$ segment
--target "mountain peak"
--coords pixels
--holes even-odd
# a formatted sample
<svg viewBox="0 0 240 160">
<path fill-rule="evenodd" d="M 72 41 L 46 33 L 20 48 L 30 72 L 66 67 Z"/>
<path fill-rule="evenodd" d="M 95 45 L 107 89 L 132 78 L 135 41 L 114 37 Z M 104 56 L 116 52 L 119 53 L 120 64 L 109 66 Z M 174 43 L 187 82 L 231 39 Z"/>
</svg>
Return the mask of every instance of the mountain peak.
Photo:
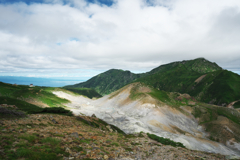
<svg viewBox="0 0 240 160">
<path fill-rule="evenodd" d="M 202 57 L 199 57 L 201 58 L 197 58 L 192 60 L 185 61 L 185 63 L 184 63 L 187 68 L 197 72 L 200 73 L 204 73 L 202 74 L 215 71 L 220 70 L 221 70 L 223 69 L 216 64 L 217 63 L 211 62 L 208 60 Z"/>
</svg>

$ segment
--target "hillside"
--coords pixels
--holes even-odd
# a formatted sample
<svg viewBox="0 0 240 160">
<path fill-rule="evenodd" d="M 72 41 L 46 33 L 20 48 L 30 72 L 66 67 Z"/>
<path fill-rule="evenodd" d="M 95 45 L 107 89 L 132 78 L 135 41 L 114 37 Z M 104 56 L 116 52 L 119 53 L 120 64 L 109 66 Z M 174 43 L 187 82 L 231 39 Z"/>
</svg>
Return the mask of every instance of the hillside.
<svg viewBox="0 0 240 160">
<path fill-rule="evenodd" d="M 115 125 L 128 134 L 142 132 L 154 134 L 161 137 L 169 138 L 174 141 L 182 143 L 189 149 L 225 154 L 235 154 L 240 155 L 239 145 L 240 139 L 240 125 L 239 120 L 240 114 L 237 110 L 208 104 L 196 101 L 195 99 L 187 94 L 182 94 L 175 92 L 168 92 L 152 88 L 147 86 L 143 83 L 137 83 L 130 84 L 111 94 L 95 100 L 72 96 L 68 95 L 67 93 L 56 91 L 55 94 L 62 98 L 67 98 L 71 103 L 65 105 L 76 115 L 86 115 L 90 116 L 94 114 L 108 123 Z"/>
<path fill-rule="evenodd" d="M 90 88 L 94 89 L 99 93 L 102 95 L 105 95 L 117 90 L 126 85 L 130 83 L 134 80 L 140 77 L 141 77 L 141 75 L 132 73 L 129 71 L 125 71 L 116 69 L 112 69 L 93 77 L 90 79 L 88 81 L 73 85 L 66 86 L 63 88 Z"/>
<path fill-rule="evenodd" d="M 126 135 L 119 129 L 113 125 L 109 125 L 105 122 L 97 118 L 93 117 L 81 116 L 73 117 L 49 114 L 34 114 L 25 118 L 11 119 L 2 119 L 0 125 L 1 134 L 0 135 L 0 159 L 7 159 L 11 160 L 15 159 L 44 160 L 80 159 L 85 160 L 91 160 L 102 159 L 109 160 L 113 159 L 117 160 L 121 160 L 125 159 L 132 160 L 136 158 L 141 159 L 157 160 L 166 159 L 178 160 L 179 159 L 186 159 L 193 160 L 198 159 L 225 160 L 226 156 L 218 154 L 203 152 L 189 150 L 183 147 L 179 147 L 178 144 L 168 139 L 159 137 L 152 135 L 143 133 L 139 133 L 132 135 Z M 159 141 L 152 140 L 154 139 Z"/>
<path fill-rule="evenodd" d="M 2 83 L 0 102 L 0 159 L 32 159 L 37 160 L 84 159 L 88 160 L 99 159 L 134 159 L 137 157 L 139 159 L 194 159 L 198 158 L 217 159 L 224 159 L 234 157 L 238 153 L 222 145 L 208 140 L 201 139 L 201 144 L 193 138 L 195 132 L 201 133 L 201 129 L 197 129 L 197 123 L 181 108 L 181 104 L 194 104 L 193 100 L 188 96 L 177 93 L 170 93 L 163 91 L 159 91 L 139 83 L 131 84 L 107 96 L 97 99 L 93 99 L 59 88 L 30 87 L 26 86 L 18 86 Z M 201 120 L 206 120 L 204 116 L 206 111 L 196 110 Z M 162 118 L 163 122 L 154 115 L 163 112 L 167 116 Z M 31 98 L 36 105 L 25 102 Z M 71 109 L 78 116 L 72 116 L 72 113 L 65 108 Z M 235 114 L 227 118 L 231 121 L 237 116 Z M 211 153 L 190 150 L 185 148 L 197 150 L 215 152 Z M 238 133 L 233 134 L 238 142 Z M 61 98 L 56 96 L 58 94 L 66 96 Z M 39 99 L 45 99 L 39 104 Z M 230 125 L 226 125 L 235 132 Z M 223 144 L 229 140 L 225 138 Z M 238 123 L 233 122 L 238 128 Z M 178 100 L 180 96 L 184 99 Z M 179 119 L 185 121 L 183 124 Z M 212 137 L 218 139 L 219 137 L 214 136 Z M 227 116 L 230 114 L 223 112 Z M 158 125 L 162 122 L 162 127 Z M 55 106 L 64 106 L 64 108 Z"/>
</svg>

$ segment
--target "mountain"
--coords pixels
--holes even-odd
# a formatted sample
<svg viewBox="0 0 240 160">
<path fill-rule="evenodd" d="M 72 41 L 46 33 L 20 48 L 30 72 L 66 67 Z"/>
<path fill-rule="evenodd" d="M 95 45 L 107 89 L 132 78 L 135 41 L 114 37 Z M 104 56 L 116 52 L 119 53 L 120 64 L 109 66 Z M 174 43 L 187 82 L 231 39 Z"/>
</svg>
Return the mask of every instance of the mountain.
<svg viewBox="0 0 240 160">
<path fill-rule="evenodd" d="M 240 87 L 240 76 L 230 71 L 224 70 L 215 63 L 213 63 L 203 58 L 198 58 L 193 60 L 174 62 L 168 64 L 162 65 L 146 73 L 138 74 L 131 73 L 130 71 L 125 71 L 113 69 L 100 74 L 96 76 L 85 82 L 77 84 L 70 86 L 66 86 L 66 88 L 92 88 L 103 95 L 111 93 L 117 90 L 130 83 L 137 82 L 141 82 L 156 89 L 165 91 L 174 92 L 187 93 L 194 97 L 198 100 L 208 103 L 224 106 L 226 106 L 232 102 L 237 101 L 234 105 L 235 108 L 240 108 Z"/>
<path fill-rule="evenodd" d="M 129 72 L 131 71 L 125 71 L 116 69 L 112 69 L 93 77 L 87 81 L 86 82 L 78 83 L 79 84 L 65 86 L 64 88 L 86 88 L 90 88 L 94 89 L 99 93 L 103 95 L 108 94 L 119 89 L 124 86 L 130 83 L 134 80 L 141 77 L 141 74 L 136 74 Z"/>
</svg>

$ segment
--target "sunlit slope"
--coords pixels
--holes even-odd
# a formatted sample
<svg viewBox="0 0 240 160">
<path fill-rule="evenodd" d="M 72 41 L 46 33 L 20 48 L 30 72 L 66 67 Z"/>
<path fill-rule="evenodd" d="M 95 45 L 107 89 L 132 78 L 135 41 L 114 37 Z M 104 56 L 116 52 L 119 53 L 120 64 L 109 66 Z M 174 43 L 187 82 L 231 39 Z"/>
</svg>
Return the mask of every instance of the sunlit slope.
<svg viewBox="0 0 240 160">
<path fill-rule="evenodd" d="M 25 101 L 29 103 L 33 104 L 37 106 L 44 107 L 64 107 L 63 103 L 65 103 L 69 102 L 68 100 L 59 98 L 53 94 L 52 94 L 51 90 L 52 90 L 55 88 L 43 87 L 34 86 L 36 87 L 31 87 L 24 85 L 17 85 L 17 86 L 10 84 L 0 82 L 0 96 L 3 97 L 7 97 L 20 100 Z"/>
</svg>

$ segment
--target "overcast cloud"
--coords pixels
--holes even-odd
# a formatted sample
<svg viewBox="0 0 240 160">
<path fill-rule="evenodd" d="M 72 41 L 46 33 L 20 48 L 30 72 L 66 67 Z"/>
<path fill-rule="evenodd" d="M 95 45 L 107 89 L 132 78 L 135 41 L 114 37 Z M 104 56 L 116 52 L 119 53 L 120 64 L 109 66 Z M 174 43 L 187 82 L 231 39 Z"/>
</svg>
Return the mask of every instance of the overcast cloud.
<svg viewBox="0 0 240 160">
<path fill-rule="evenodd" d="M 94 3 L 89 3 L 84 0 L 45 0 L 46 3 L 27 3 L 23 2 L 7 3 L 0 3 L 0 75 L 19 75 L 65 76 L 70 75 L 89 76 L 90 77 L 103 71 L 113 68 L 128 70 L 135 72 L 146 72 L 157 66 L 174 61 L 188 60 L 203 57 L 218 64 L 225 69 L 236 71 L 240 71 L 240 0 L 234 0 L 134 0 L 114 0 L 112 5 L 106 5 L 97 1 Z"/>
</svg>

